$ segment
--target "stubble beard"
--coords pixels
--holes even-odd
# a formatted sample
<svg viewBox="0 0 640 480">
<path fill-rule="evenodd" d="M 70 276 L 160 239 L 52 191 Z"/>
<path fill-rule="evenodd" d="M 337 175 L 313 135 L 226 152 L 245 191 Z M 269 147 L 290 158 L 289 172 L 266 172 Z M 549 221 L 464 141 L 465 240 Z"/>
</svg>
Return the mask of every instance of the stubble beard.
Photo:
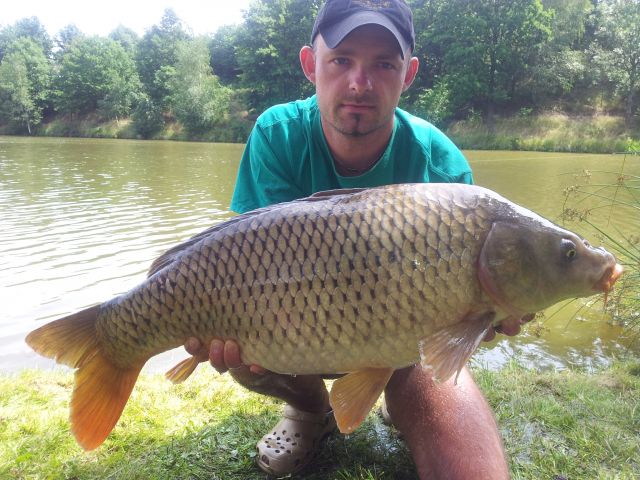
<svg viewBox="0 0 640 480">
<path fill-rule="evenodd" d="M 336 114 L 337 120 L 331 120 L 328 122 L 332 129 L 344 136 L 352 138 L 362 138 L 373 134 L 384 127 L 386 123 L 382 122 L 366 127 L 362 125 L 363 115 L 357 114 L 351 114 L 350 119 L 354 124 L 348 127 L 342 125 Z"/>
</svg>

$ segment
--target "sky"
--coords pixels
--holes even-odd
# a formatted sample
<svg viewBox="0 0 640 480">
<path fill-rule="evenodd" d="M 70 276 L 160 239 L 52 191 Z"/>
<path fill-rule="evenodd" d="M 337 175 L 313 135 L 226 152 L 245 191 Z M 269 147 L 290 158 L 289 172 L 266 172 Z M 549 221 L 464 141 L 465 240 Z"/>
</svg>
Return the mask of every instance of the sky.
<svg viewBox="0 0 640 480">
<path fill-rule="evenodd" d="M 21 18 L 36 16 L 45 27 L 50 35 L 54 36 L 60 29 L 73 22 L 84 34 L 105 36 L 120 24 L 132 29 L 141 35 L 151 26 L 159 23 L 165 8 L 172 8 L 187 27 L 191 28 L 194 34 L 205 34 L 214 32 L 221 25 L 240 23 L 242 19 L 242 11 L 248 8 L 250 0 L 210 0 L 206 1 L 186 0 L 110 0 L 98 2 L 73 0 L 5 0 L 0 10 L 0 27 L 11 25 Z"/>
</svg>

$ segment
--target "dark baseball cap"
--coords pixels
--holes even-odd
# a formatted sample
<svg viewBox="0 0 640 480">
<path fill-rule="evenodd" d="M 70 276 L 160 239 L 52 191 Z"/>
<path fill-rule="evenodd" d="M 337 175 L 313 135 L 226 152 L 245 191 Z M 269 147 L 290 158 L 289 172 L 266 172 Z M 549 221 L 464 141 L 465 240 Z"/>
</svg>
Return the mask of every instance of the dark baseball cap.
<svg viewBox="0 0 640 480">
<path fill-rule="evenodd" d="M 375 24 L 385 27 L 395 36 L 401 50 L 402 59 L 405 51 L 409 48 L 413 51 L 415 46 L 415 35 L 413 25 L 412 13 L 408 5 L 402 0 L 327 0 L 319 12 L 312 31 L 311 38 L 311 44 L 320 32 L 325 42 L 330 48 L 334 48 L 350 33 L 358 27 L 369 24 Z"/>
</svg>

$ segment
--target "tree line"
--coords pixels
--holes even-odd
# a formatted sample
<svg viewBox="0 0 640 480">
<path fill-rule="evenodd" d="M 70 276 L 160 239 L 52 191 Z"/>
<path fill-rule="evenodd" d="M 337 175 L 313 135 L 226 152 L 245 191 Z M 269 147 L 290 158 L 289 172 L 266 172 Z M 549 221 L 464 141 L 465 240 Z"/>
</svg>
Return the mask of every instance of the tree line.
<svg viewBox="0 0 640 480">
<path fill-rule="evenodd" d="M 71 23 L 51 38 L 37 17 L 26 18 L 0 29 L 0 122 L 19 132 L 31 134 L 40 122 L 57 115 L 72 118 L 91 114 L 103 119 L 131 118 L 136 134 L 148 138 L 164 128 L 166 122 L 178 121 L 193 139 L 215 131 L 217 140 L 244 141 L 252 118 L 270 105 L 308 96 L 314 89 L 301 72 L 297 55 L 301 46 L 310 42 L 309 36 L 321 0 L 253 0 L 240 24 L 221 27 L 212 36 L 194 36 L 172 9 L 166 9 L 160 21 L 141 36 L 121 25 L 106 36 L 87 36 Z M 416 34 L 416 53 L 422 64 L 414 84 L 403 97 L 401 106 L 443 127 L 455 119 L 479 116 L 490 125 L 495 114 L 517 114 L 553 108 L 578 115 L 605 112 L 623 115 L 628 125 L 637 120 L 640 83 L 640 0 L 411 0 Z"/>
</svg>

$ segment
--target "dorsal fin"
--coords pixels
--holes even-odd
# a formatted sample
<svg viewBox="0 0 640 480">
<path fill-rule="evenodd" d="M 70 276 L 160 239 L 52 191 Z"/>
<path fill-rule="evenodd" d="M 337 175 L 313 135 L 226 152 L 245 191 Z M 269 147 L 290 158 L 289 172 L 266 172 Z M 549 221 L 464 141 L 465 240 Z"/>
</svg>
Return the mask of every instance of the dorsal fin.
<svg viewBox="0 0 640 480">
<path fill-rule="evenodd" d="M 362 192 L 360 191 L 368 190 L 368 188 L 347 188 L 343 189 L 336 189 L 320 191 L 315 193 L 303 200 L 316 199 L 325 199 L 329 197 L 339 196 L 352 194 Z"/>
<path fill-rule="evenodd" d="M 213 226 L 197 234 L 185 241 L 171 248 L 165 252 L 152 263 L 147 274 L 148 278 L 172 263 L 184 252 L 203 239 L 215 233 L 253 217 L 289 207 L 297 203 L 302 203 L 322 201 L 334 197 L 339 197 L 362 191 L 367 189 L 361 188 L 355 188 L 353 189 L 338 189 L 322 191 L 312 194 L 311 196 L 287 202 L 283 202 L 260 208 L 241 214 Z"/>
<path fill-rule="evenodd" d="M 153 262 L 149 269 L 147 276 L 149 277 L 153 275 L 176 260 L 181 254 L 203 239 L 217 232 L 230 227 L 249 218 L 262 214 L 269 211 L 279 209 L 285 204 L 276 204 L 257 209 L 241 214 L 212 226 L 201 232 L 193 236 L 187 240 L 171 248 L 165 252 Z"/>
<path fill-rule="evenodd" d="M 242 220 L 242 215 L 241 215 L 215 225 L 197 234 L 185 241 L 171 248 L 165 252 L 155 260 L 152 263 L 147 274 L 148 278 L 170 264 L 183 252 L 204 238 L 218 231 L 228 227 Z"/>
</svg>

